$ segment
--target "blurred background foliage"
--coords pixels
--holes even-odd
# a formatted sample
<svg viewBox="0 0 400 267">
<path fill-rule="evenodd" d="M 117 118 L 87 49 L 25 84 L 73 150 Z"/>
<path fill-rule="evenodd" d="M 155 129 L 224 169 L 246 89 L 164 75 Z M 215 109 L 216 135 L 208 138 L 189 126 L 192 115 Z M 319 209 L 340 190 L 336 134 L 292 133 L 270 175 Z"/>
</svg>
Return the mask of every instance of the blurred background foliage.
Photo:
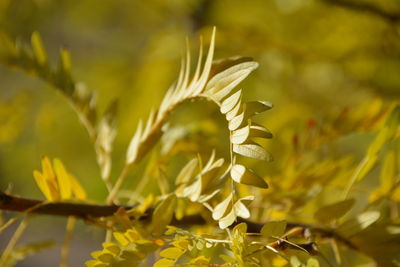
<svg viewBox="0 0 400 267">
<path fill-rule="evenodd" d="M 396 0 L 369 1 L 365 0 L 158 0 L 137 1 L 57 0 L 0 0 L 0 33 L 28 43 L 33 32 L 38 30 L 49 53 L 50 62 L 56 63 L 60 46 L 71 51 L 74 77 L 96 92 L 99 112 L 103 113 L 110 99 L 119 98 L 118 133 L 113 154 L 114 164 L 111 177 L 116 178 L 124 163 L 125 151 L 139 119 L 147 117 L 151 107 L 157 107 L 169 86 L 177 77 L 180 59 L 185 47 L 185 36 L 189 38 L 192 50 L 198 50 L 199 35 L 209 38 L 212 26 L 217 26 L 216 59 L 237 55 L 252 56 L 261 66 L 240 85 L 247 100 L 268 100 L 274 104 L 274 109 L 257 119 L 274 133 L 274 138 L 265 144 L 275 159 L 273 163 L 247 163 L 269 180 L 271 188 L 282 189 L 282 195 L 265 193 L 270 202 L 269 210 L 271 218 L 280 219 L 296 218 L 306 222 L 313 221 L 306 209 L 315 210 L 312 206 L 332 202 L 345 185 L 339 183 L 330 187 L 331 192 L 312 201 L 300 189 L 298 199 L 288 207 L 281 201 L 286 190 L 293 192 L 297 187 L 304 188 L 323 179 L 336 176 L 348 177 L 352 167 L 360 161 L 373 137 L 371 133 L 381 127 L 384 113 L 400 96 L 400 3 Z M 3 189 L 12 184 L 14 192 L 27 197 L 42 197 L 32 178 L 32 171 L 39 168 L 41 156 L 59 157 L 73 174 L 78 177 L 91 199 L 99 201 L 106 197 L 106 189 L 101 180 L 94 152 L 87 134 L 62 96 L 34 77 L 0 66 L 0 184 Z M 172 149 L 164 148 L 167 152 L 166 172 L 172 177 L 188 158 L 200 151 L 207 156 L 214 147 L 220 156 L 229 157 L 226 123 L 223 117 L 211 103 L 184 104 L 175 112 L 170 127 L 179 139 Z M 377 175 L 370 175 L 352 192 L 363 204 L 367 201 L 369 193 L 379 182 Z M 143 176 L 144 162 L 131 171 L 126 188 L 132 190 Z M 144 192 L 158 192 L 157 179 L 152 179 Z M 293 207 L 308 203 L 299 211 Z M 159 164 L 166 160 L 157 158 Z"/>
</svg>

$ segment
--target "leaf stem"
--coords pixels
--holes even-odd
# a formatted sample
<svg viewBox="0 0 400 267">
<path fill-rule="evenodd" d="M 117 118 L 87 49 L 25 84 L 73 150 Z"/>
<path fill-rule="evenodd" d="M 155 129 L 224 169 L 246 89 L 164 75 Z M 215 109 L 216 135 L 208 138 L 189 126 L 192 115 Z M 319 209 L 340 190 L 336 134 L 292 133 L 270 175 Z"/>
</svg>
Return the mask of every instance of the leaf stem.
<svg viewBox="0 0 400 267">
<path fill-rule="evenodd" d="M 61 254 L 60 267 L 67 267 L 68 265 L 68 260 L 70 243 L 72 239 L 73 235 L 73 231 L 76 223 L 76 219 L 74 216 L 70 216 L 67 220 L 66 231 L 64 240 L 62 246 L 61 250 Z"/>
<path fill-rule="evenodd" d="M 16 244 L 24 232 L 28 224 L 29 218 L 30 217 L 25 217 L 21 222 L 20 224 L 14 233 L 8 244 L 3 253 L 0 259 L 0 266 L 5 266 L 9 257 L 11 254 Z"/>
<path fill-rule="evenodd" d="M 126 164 L 117 180 L 115 184 L 108 195 L 106 203 L 110 205 L 113 204 L 117 194 L 125 180 L 128 173 L 129 169 L 131 165 L 130 164 Z"/>
</svg>

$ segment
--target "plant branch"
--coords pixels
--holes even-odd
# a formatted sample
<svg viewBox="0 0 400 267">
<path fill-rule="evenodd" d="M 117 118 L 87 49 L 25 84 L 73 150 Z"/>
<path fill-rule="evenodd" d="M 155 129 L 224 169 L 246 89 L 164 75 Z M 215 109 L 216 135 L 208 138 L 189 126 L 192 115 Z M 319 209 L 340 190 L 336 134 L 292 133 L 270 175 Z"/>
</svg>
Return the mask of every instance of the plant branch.
<svg viewBox="0 0 400 267">
<path fill-rule="evenodd" d="M 83 220 L 94 218 L 111 216 L 120 208 L 130 209 L 133 206 L 104 205 L 69 202 L 47 202 L 40 200 L 19 197 L 5 193 L 0 191 L 0 210 L 23 212 L 27 211 L 30 213 L 35 214 L 59 216 L 74 216 Z M 323 238 L 332 238 L 353 249 L 357 250 L 358 248 L 348 239 L 338 234 L 334 230 L 300 223 L 288 223 L 288 229 L 297 229 L 295 230 L 301 229 L 303 235 L 306 235 L 306 230 L 320 236 Z M 173 219 L 171 224 L 176 226 L 189 225 L 202 225 L 207 223 L 207 220 L 203 217 L 199 215 L 193 215 L 189 216 L 186 216 L 180 220 Z M 264 224 L 250 221 L 238 218 L 238 220 L 234 225 L 244 222 L 247 224 L 248 231 L 254 233 L 259 233 Z M 147 215 L 142 217 L 143 220 L 149 219 L 152 215 L 152 209 L 149 209 Z"/>
</svg>

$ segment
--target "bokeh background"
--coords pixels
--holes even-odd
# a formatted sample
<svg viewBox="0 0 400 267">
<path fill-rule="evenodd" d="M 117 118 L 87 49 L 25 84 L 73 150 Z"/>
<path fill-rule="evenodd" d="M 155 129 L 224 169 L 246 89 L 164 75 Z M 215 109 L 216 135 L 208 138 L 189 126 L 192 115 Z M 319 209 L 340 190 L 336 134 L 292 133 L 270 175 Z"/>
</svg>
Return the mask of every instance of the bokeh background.
<svg viewBox="0 0 400 267">
<path fill-rule="evenodd" d="M 32 32 L 39 31 L 51 61 L 57 64 L 57 55 L 61 46 L 71 51 L 73 65 L 73 75 L 76 80 L 85 82 L 89 89 L 97 92 L 98 110 L 101 114 L 111 99 L 119 97 L 118 133 L 114 147 L 112 177 L 116 177 L 124 163 L 125 151 L 139 119 L 147 117 L 151 107 L 157 107 L 169 86 L 177 77 L 181 56 L 185 49 L 185 37 L 190 39 L 192 55 L 197 55 L 200 34 L 208 42 L 212 26 L 217 26 L 216 58 L 240 55 L 253 57 L 261 66 L 240 85 L 249 100 L 268 100 L 274 104 L 275 108 L 258 119 L 274 133 L 275 138 L 267 143 L 267 148 L 275 157 L 275 162 L 255 166 L 258 171 L 272 178 L 281 167 L 280 163 L 285 155 L 284 149 L 290 146 L 297 134 L 317 125 L 321 126 L 325 120 L 332 120 L 359 107 L 379 109 L 400 96 L 400 2 L 396 0 L 200 0 L 120 0 L 116 1 L 80 0 L 0 0 L 0 32 L 29 43 Z M 73 174 L 78 177 L 93 201 L 103 201 L 107 191 L 102 183 L 93 148 L 87 134 L 63 96 L 34 77 L 0 66 L 0 189 L 13 186 L 13 192 L 28 197 L 43 198 L 33 181 L 32 170 L 39 169 L 41 156 L 59 157 Z M 228 155 L 227 143 L 222 141 L 227 135 L 224 119 L 210 103 L 201 102 L 183 106 L 175 112 L 171 125 L 188 125 L 187 145 L 192 144 L 190 140 L 207 140 L 207 146 L 191 147 L 192 151 L 200 150 L 209 153 L 214 146 L 222 156 Z M 73 244 L 71 266 L 81 266 L 91 251 L 99 248 L 103 233 L 80 223 Z M 62 240 L 65 219 L 58 218 L 35 219 L 31 227 L 36 230 L 27 232 L 22 241 L 42 239 Z M 336 153 L 352 153 L 361 156 L 372 136 L 366 135 L 344 137 L 335 148 Z M 33 257 L 17 266 L 57 266 L 59 250 L 56 247 Z M 140 171 L 131 173 L 126 188 L 134 187 L 140 178 Z M 0 245 L 5 246 L 12 228 L 0 237 Z M 353 124 L 342 126 L 352 130 Z M 177 166 L 182 162 L 177 155 Z M 201 131 L 195 126 L 201 124 Z M 39 264 L 43 259 L 46 265 Z"/>
</svg>

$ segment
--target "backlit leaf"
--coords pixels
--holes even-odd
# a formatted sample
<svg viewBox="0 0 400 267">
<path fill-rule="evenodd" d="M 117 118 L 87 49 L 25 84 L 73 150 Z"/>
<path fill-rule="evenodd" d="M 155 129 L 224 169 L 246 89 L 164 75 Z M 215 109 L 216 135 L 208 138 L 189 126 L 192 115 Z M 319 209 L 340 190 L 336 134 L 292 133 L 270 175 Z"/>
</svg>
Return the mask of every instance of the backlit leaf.
<svg viewBox="0 0 400 267">
<path fill-rule="evenodd" d="M 252 170 L 247 169 L 244 165 L 236 164 L 235 164 L 231 169 L 230 173 L 232 178 L 235 182 L 243 184 L 250 185 L 262 188 L 268 188 L 268 184 L 264 181 L 264 179 L 255 174 Z"/>
<path fill-rule="evenodd" d="M 192 177 L 195 170 L 198 165 L 198 159 L 196 158 L 194 158 L 188 162 L 181 170 L 176 179 L 175 183 L 176 185 L 189 182 Z"/>
<path fill-rule="evenodd" d="M 233 196 L 233 194 L 230 194 L 230 195 L 216 206 L 213 211 L 212 216 L 214 220 L 218 220 L 223 217 L 226 212 L 227 209 L 232 200 Z"/>
<path fill-rule="evenodd" d="M 244 124 L 245 121 L 244 112 L 241 113 L 230 120 L 229 123 L 228 127 L 230 131 L 233 131 L 237 129 Z"/>
<path fill-rule="evenodd" d="M 211 78 L 206 87 L 205 92 L 207 94 L 218 101 L 222 99 L 228 95 L 233 89 L 237 85 L 244 79 L 255 69 L 258 67 L 258 63 L 254 62 L 245 62 L 236 65 L 225 70 L 220 73 L 216 74 L 213 78 Z"/>
<path fill-rule="evenodd" d="M 247 125 L 232 132 L 231 137 L 231 143 L 236 144 L 241 144 L 245 142 L 248 138 L 250 134 L 250 127 L 251 126 Z"/>
<path fill-rule="evenodd" d="M 240 100 L 241 95 L 242 91 L 240 90 L 238 90 L 238 91 L 227 98 L 222 102 L 220 110 L 222 114 L 225 114 L 233 109 Z"/>
<path fill-rule="evenodd" d="M 260 160 L 268 161 L 272 161 L 272 157 L 264 148 L 259 145 L 255 143 L 248 143 L 244 144 L 238 144 L 240 145 L 234 144 L 233 147 L 233 152 L 234 152 L 243 156 L 244 156 Z"/>
<path fill-rule="evenodd" d="M 136 160 L 138 152 L 139 147 L 139 143 L 142 136 L 142 127 L 143 129 L 142 121 L 140 120 L 136 131 L 130 142 L 127 153 L 126 158 L 126 164 L 130 164 L 134 162 Z"/>
<path fill-rule="evenodd" d="M 230 209 L 232 210 L 224 217 L 220 219 L 219 220 L 219 227 L 222 229 L 224 229 L 228 227 L 233 224 L 236 218 L 236 215 L 234 209 Z"/>
</svg>

